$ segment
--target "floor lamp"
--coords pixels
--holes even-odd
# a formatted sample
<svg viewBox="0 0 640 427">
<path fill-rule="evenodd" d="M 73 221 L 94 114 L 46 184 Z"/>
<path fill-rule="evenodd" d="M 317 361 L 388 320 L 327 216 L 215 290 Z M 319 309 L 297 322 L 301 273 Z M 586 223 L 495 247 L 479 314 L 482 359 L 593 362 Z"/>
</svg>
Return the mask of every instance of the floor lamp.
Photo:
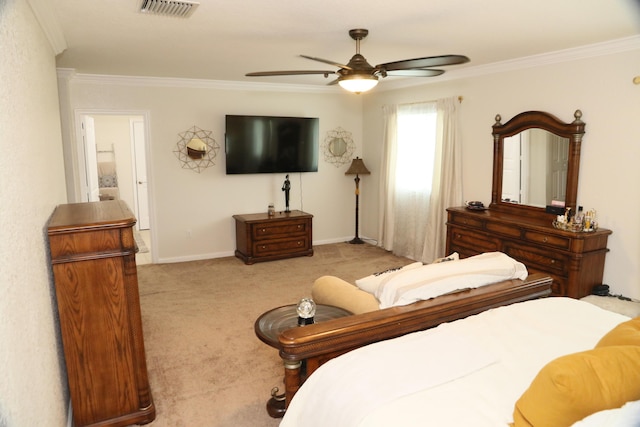
<svg viewBox="0 0 640 427">
<path fill-rule="evenodd" d="M 356 189 L 355 190 L 356 203 L 355 210 L 355 238 L 347 243 L 356 244 L 362 244 L 365 242 L 360 239 L 358 234 L 359 212 L 359 183 L 360 181 L 359 174 L 366 175 L 370 174 L 370 172 L 366 167 L 363 162 L 363 160 L 358 157 L 352 160 L 352 163 L 349 168 L 345 173 L 345 175 L 356 175 L 354 180 Z"/>
</svg>

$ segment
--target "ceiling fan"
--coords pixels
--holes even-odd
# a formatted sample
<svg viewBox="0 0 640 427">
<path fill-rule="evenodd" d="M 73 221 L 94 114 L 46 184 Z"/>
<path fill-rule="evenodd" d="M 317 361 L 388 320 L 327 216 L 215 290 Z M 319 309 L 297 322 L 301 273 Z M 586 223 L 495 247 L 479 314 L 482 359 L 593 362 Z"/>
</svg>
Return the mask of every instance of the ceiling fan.
<svg viewBox="0 0 640 427">
<path fill-rule="evenodd" d="M 368 35 L 368 29 L 351 29 L 348 34 L 356 41 L 356 53 L 346 65 L 329 60 L 300 54 L 301 57 L 339 67 L 338 71 L 312 70 L 268 71 L 247 73 L 246 76 L 272 76 L 322 74 L 325 78 L 332 74 L 337 74 L 338 78 L 328 84 L 337 84 L 349 91 L 356 93 L 368 91 L 377 85 L 379 78 L 390 76 L 425 77 L 431 77 L 443 74 L 444 70 L 431 68 L 436 67 L 461 64 L 468 62 L 469 58 L 462 55 L 449 55 L 425 57 L 391 62 L 371 66 L 360 52 L 360 41 Z"/>
</svg>

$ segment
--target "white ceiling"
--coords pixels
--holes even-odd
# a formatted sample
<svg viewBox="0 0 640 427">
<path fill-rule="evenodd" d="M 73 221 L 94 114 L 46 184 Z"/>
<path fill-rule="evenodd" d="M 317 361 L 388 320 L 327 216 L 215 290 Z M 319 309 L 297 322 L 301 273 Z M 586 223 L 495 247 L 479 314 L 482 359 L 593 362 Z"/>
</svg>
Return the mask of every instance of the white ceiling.
<svg viewBox="0 0 640 427">
<path fill-rule="evenodd" d="M 176 18 L 145 14 L 138 12 L 140 0 L 50 0 L 67 46 L 57 59 L 57 67 L 74 69 L 80 73 L 187 78 L 240 81 L 316 84 L 323 85 L 330 81 L 321 75 L 294 77 L 244 77 L 246 72 L 281 70 L 338 70 L 332 66 L 298 57 L 303 54 L 346 64 L 355 52 L 355 42 L 347 35 L 350 28 L 367 28 L 370 34 L 361 44 L 361 52 L 372 65 L 398 60 L 447 54 L 463 54 L 471 59 L 470 63 L 444 68 L 449 70 L 472 67 L 640 35 L 640 1 L 636 0 L 386 0 L 203 0 L 190 18 Z"/>
</svg>

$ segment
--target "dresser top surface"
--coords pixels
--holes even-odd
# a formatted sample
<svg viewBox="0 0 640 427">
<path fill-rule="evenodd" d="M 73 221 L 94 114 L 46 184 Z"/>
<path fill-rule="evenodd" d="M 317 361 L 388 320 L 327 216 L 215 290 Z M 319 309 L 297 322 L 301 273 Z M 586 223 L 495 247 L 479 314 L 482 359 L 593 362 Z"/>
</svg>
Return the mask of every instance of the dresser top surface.
<svg viewBox="0 0 640 427">
<path fill-rule="evenodd" d="M 68 204 L 58 205 L 50 218 L 48 225 L 48 235 L 77 231 L 84 229 L 107 228 L 117 228 L 133 226 L 136 222 L 135 216 L 123 201 L 119 200 Z"/>
<path fill-rule="evenodd" d="M 488 209 L 482 210 L 474 210 L 463 207 L 452 207 L 447 209 L 448 212 L 453 213 L 463 214 L 475 217 L 481 220 L 493 221 L 513 224 L 518 226 L 545 232 L 551 232 L 559 234 L 565 234 L 570 237 L 577 238 L 594 235 L 611 234 L 613 231 L 603 228 L 598 228 L 598 230 L 590 232 L 575 232 L 556 229 L 551 223 L 547 222 L 544 218 L 539 220 L 534 218 L 520 216 Z"/>
<path fill-rule="evenodd" d="M 291 210 L 290 212 L 278 211 L 272 216 L 269 216 L 267 212 L 261 213 L 247 214 L 237 215 L 233 215 L 234 219 L 244 222 L 248 222 L 272 220 L 298 219 L 307 218 L 311 218 L 312 215 L 299 210 Z"/>
</svg>

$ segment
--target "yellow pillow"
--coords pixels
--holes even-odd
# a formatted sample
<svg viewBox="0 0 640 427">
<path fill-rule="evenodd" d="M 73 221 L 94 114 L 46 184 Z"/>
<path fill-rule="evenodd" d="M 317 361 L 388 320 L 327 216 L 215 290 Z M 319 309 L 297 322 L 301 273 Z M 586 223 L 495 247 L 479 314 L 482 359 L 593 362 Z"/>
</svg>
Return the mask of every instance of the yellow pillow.
<svg viewBox="0 0 640 427">
<path fill-rule="evenodd" d="M 564 427 L 569 426 L 591 414 L 603 410 L 621 407 L 625 402 L 640 399 L 640 346 L 609 346 L 559 357 L 543 367 L 515 405 L 513 427 Z"/>
<path fill-rule="evenodd" d="M 640 346 L 640 317 L 638 317 L 622 323 L 618 325 L 602 337 L 596 345 L 596 348 L 600 347 L 616 345 L 636 345 Z"/>
</svg>

